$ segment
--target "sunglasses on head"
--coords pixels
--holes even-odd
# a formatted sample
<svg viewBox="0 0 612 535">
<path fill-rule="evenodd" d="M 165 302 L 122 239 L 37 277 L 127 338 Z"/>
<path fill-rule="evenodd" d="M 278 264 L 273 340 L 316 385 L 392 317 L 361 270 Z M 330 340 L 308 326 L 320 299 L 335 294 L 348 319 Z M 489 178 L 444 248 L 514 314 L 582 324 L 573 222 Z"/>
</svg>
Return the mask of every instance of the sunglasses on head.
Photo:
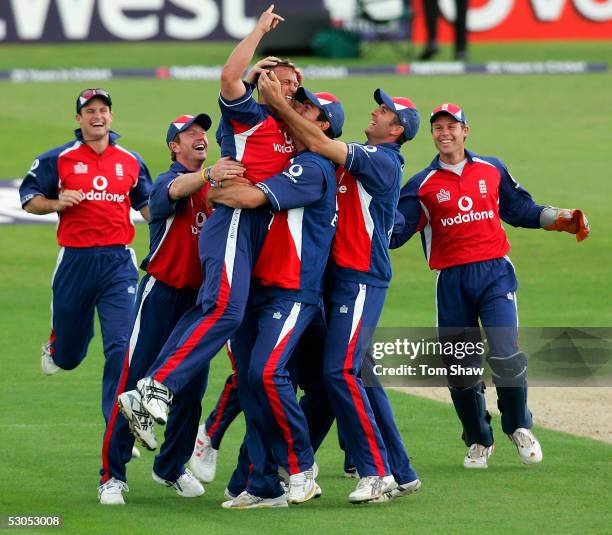
<svg viewBox="0 0 612 535">
<path fill-rule="evenodd" d="M 110 99 L 110 94 L 105 90 L 101 88 L 89 88 L 91 89 L 86 89 L 81 92 L 79 96 L 88 100 L 96 96 L 101 96 Z"/>
</svg>

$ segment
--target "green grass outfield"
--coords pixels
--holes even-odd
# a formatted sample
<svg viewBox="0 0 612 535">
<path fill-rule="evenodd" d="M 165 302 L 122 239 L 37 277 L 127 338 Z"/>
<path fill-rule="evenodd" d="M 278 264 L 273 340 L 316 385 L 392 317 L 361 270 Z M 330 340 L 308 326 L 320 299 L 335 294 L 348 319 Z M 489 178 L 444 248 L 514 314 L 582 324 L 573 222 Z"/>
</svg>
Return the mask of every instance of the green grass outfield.
<svg viewBox="0 0 612 535">
<path fill-rule="evenodd" d="M 536 428 L 546 456 L 542 466 L 521 466 L 513 447 L 498 431 L 496 452 L 486 472 L 464 471 L 461 462 L 466 450 L 459 439 L 460 427 L 451 406 L 391 392 L 398 422 L 424 486 L 418 494 L 383 506 L 350 506 L 345 497 L 355 484 L 342 478 L 342 457 L 332 435 L 318 455 L 324 497 L 316 502 L 277 511 L 223 511 L 219 507 L 243 431 L 242 420 L 232 427 L 222 446 L 218 479 L 201 499 L 185 500 L 150 481 L 151 454 L 130 464 L 128 504 L 125 508 L 104 508 L 98 505 L 96 491 L 103 423 L 99 408 L 100 380 L 103 360 L 99 337 L 94 338 L 88 358 L 78 370 L 48 378 L 39 373 L 39 346 L 48 332 L 50 279 L 57 251 L 53 226 L 0 226 L 0 335 L 3 342 L 0 383 L 0 515 L 16 514 L 63 515 L 63 533 L 171 534 L 206 533 L 264 534 L 284 530 L 289 533 L 444 532 L 610 532 L 612 446 Z M 426 165 L 435 154 L 427 127 L 428 110 L 443 101 L 456 101 L 465 107 L 472 129 L 468 146 L 477 152 L 501 156 L 515 177 L 542 203 L 586 209 L 594 232 L 589 240 L 578 245 L 570 235 L 511 229 L 512 257 L 518 271 L 521 324 L 535 326 L 611 326 L 610 269 L 612 262 L 612 222 L 610 218 L 609 124 L 612 117 L 612 74 L 589 75 L 421 77 L 367 77 L 307 83 L 312 89 L 333 91 L 344 101 L 348 117 L 344 139 L 360 140 L 373 104 L 370 93 L 379 85 L 394 94 L 409 95 L 421 109 L 423 128 L 415 140 L 404 147 L 406 178 Z M 0 178 L 22 177 L 36 154 L 70 139 L 74 101 L 78 90 L 96 83 L 0 84 Z M 119 80 L 102 83 L 113 92 L 116 131 L 123 133 L 125 146 L 141 152 L 155 175 L 167 167 L 168 159 L 163 140 L 168 122 L 180 113 L 206 111 L 218 120 L 217 83 L 160 80 Z M 82 66 L 89 56 L 96 66 L 136 66 L 203 62 L 209 51 L 204 45 L 117 46 L 0 48 L 0 68 Z M 381 324 L 388 326 L 430 326 L 434 323 L 433 275 L 425 264 L 417 239 L 393 254 L 395 275 Z M 556 59 L 582 59 L 596 61 L 611 57 L 612 45 L 601 43 L 594 45 L 473 46 L 473 60 L 542 60 L 545 48 L 557 50 Z M 226 358 L 215 361 L 203 410 L 210 411 L 228 370 Z M 135 247 L 140 259 L 146 253 L 146 228 L 139 227 Z M 210 48 L 211 65 L 221 63 L 228 47 L 217 45 Z M 211 142 L 211 159 L 219 154 Z"/>
</svg>

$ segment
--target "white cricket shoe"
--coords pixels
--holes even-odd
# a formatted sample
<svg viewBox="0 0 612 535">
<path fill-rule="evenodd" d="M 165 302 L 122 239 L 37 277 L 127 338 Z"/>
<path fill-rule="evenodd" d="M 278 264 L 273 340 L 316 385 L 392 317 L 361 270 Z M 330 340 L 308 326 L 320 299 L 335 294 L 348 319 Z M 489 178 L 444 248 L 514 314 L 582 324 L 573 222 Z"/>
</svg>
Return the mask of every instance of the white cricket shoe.
<svg viewBox="0 0 612 535">
<path fill-rule="evenodd" d="M 111 478 L 98 487 L 98 496 L 100 504 L 105 505 L 124 505 L 125 503 L 123 496 L 124 491 L 128 492 L 129 489 L 126 483 L 120 480 L 113 478 Z"/>
<path fill-rule="evenodd" d="M 470 446 L 464 460 L 464 467 L 470 469 L 486 469 L 488 466 L 487 462 L 489 457 L 494 453 L 494 445 L 489 446 L 485 446 L 475 443 Z"/>
<path fill-rule="evenodd" d="M 417 479 L 413 481 L 403 484 L 396 484 L 395 487 L 390 490 L 383 492 L 382 497 L 373 501 L 377 502 L 377 503 L 389 501 L 393 500 L 397 498 L 409 495 L 417 491 L 421 488 L 422 484 L 420 480 Z"/>
<path fill-rule="evenodd" d="M 152 471 L 152 478 L 157 483 L 169 487 L 174 487 L 178 495 L 187 498 L 193 498 L 201 496 L 205 493 L 205 489 L 198 479 L 194 477 L 192 473 L 187 468 L 184 473 L 174 482 L 165 480 Z"/>
<path fill-rule="evenodd" d="M 536 464 L 541 462 L 543 458 L 542 450 L 539 442 L 530 430 L 525 428 L 518 428 L 510 435 L 508 435 L 510 439 L 515 445 L 522 462 L 525 464 Z"/>
<path fill-rule="evenodd" d="M 139 449 L 135 446 L 133 446 L 131 456 L 132 459 L 137 459 L 141 457 L 141 453 Z"/>
<path fill-rule="evenodd" d="M 130 430 L 138 442 L 144 446 L 147 450 L 154 451 L 157 447 L 157 443 L 153 428 L 153 420 L 149 413 L 144 409 L 140 394 L 136 389 L 122 393 L 118 397 L 117 403 L 121 412 L 128 422 Z"/>
<path fill-rule="evenodd" d="M 169 408 L 172 402 L 173 394 L 166 386 L 150 377 L 146 377 L 138 381 L 137 385 L 137 389 L 141 397 L 143 407 L 151 416 L 155 422 L 161 425 L 165 425 L 167 423 Z"/>
<path fill-rule="evenodd" d="M 279 465 L 278 468 L 278 474 L 282 482 L 288 487 L 290 483 L 290 476 L 288 472 L 284 467 Z M 315 479 L 319 476 L 319 469 L 318 465 L 315 460 L 312 467 L 313 473 Z"/>
<path fill-rule="evenodd" d="M 50 343 L 45 343 L 41 348 L 41 368 L 43 373 L 48 376 L 56 374 L 61 368 L 56 365 L 52 357 L 50 349 Z"/>
<path fill-rule="evenodd" d="M 214 481 L 216 473 L 216 466 L 218 451 L 211 446 L 211 441 L 207 434 L 205 425 L 200 425 L 193 453 L 189 461 L 189 465 L 192 472 L 202 483 L 209 483 Z"/>
<path fill-rule="evenodd" d="M 305 471 L 289 476 L 289 485 L 287 495 L 288 501 L 293 504 L 302 503 L 307 501 L 314 497 L 317 489 L 317 485 L 314 478 L 314 466 Z"/>
<path fill-rule="evenodd" d="M 355 490 L 349 494 L 348 499 L 349 503 L 363 503 L 375 500 L 381 497 L 384 489 L 387 485 L 383 477 L 379 476 L 368 476 L 360 478 L 360 479 Z"/>
<path fill-rule="evenodd" d="M 233 499 L 222 503 L 222 507 L 225 509 L 244 509 L 265 508 L 288 507 L 287 498 L 285 494 L 275 498 L 264 498 L 253 495 L 244 490 L 242 493 Z"/>
</svg>

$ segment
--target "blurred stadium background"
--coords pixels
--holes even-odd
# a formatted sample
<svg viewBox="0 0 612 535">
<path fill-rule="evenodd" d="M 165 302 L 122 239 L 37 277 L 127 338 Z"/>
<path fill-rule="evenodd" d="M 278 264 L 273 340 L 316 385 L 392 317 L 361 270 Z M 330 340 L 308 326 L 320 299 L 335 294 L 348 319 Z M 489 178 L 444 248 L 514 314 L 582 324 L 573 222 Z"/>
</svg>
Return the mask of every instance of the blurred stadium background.
<svg viewBox="0 0 612 535">
<path fill-rule="evenodd" d="M 403 435 L 425 485 L 420 493 L 383 509 L 350 507 L 344 500 L 352 485 L 341 477 L 341 456 L 332 436 L 319 453 L 324 499 L 286 511 L 229 514 L 218 507 L 243 429 L 241 421 L 232 427 L 222 447 L 218 479 L 200 501 L 183 500 L 150 482 L 150 454 L 131 464 L 128 507 L 108 511 L 95 500 L 102 425 L 98 409 L 102 356 L 99 338 L 94 339 L 89 356 L 77 371 L 48 378 L 38 372 L 39 347 L 48 330 L 49 282 L 57 252 L 54 226 L 50 218 L 27 218 L 20 209 L 15 187 L 37 154 L 70 140 L 76 94 L 85 87 L 106 87 L 113 95 L 114 128 L 123 135 L 123 144 L 143 155 L 154 177 L 170 164 L 163 136 L 169 121 L 180 114 L 206 111 L 216 120 L 219 70 L 237 40 L 247 34 L 268 2 L 240 0 L 0 0 L 0 334 L 4 343 L 0 380 L 1 430 L 0 514 L 61 514 L 66 533 L 270 533 L 281 516 L 287 530 L 296 533 L 415 529 L 421 532 L 507 531 L 608 532 L 612 519 L 609 507 L 612 445 L 538 428 L 546 458 L 542 467 L 522 468 L 510 444 L 500 440 L 487 474 L 465 473 L 460 462 L 464 452 L 458 424 L 448 405 L 391 392 Z M 416 62 L 425 38 L 421 1 L 365 0 L 280 0 L 275 9 L 288 20 L 264 39 L 260 53 L 289 56 L 305 68 L 307 87 L 336 93 L 347 107 L 346 140 L 361 140 L 373 105 L 372 92 L 377 87 L 412 98 L 421 111 L 422 127 L 416 139 L 405 146 L 405 180 L 427 165 L 435 153 L 427 128 L 428 111 L 445 100 L 461 103 L 470 118 L 470 149 L 502 158 L 516 178 L 541 202 L 586 209 L 593 229 L 591 238 L 578 246 L 571 236 L 508 229 L 518 274 L 521 322 L 530 326 L 611 326 L 610 269 L 612 262 L 612 231 L 609 159 L 612 98 L 609 61 L 612 57 L 612 0 L 471 0 L 469 4 L 469 62 L 452 62 L 453 0 L 441 0 L 439 62 Z M 393 254 L 395 276 L 381 323 L 386 326 L 430 326 L 434 324 L 433 276 L 423 259 L 417 239 Z M 211 409 L 228 368 L 225 357 L 216 360 L 203 410 Z M 145 256 L 148 238 L 146 227 L 138 226 L 135 246 L 139 258 Z M 216 159 L 219 150 L 211 141 L 208 159 Z M 595 410 L 598 389 L 582 389 L 593 398 Z"/>
</svg>

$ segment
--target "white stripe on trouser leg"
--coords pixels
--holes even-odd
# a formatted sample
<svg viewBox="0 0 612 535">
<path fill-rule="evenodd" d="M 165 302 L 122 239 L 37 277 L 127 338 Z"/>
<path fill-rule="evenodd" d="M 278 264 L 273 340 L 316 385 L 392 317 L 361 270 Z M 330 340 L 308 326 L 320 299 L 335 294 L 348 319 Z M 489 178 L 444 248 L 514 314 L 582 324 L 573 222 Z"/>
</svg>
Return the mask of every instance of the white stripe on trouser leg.
<svg viewBox="0 0 612 535">
<path fill-rule="evenodd" d="M 54 270 L 51 279 L 51 283 L 52 293 L 50 306 L 51 314 L 51 327 L 53 330 L 53 318 L 54 314 L 53 305 L 53 288 L 54 280 L 64 256 L 65 251 L 65 247 L 61 247 L 59 251 L 58 256 Z"/>
<path fill-rule="evenodd" d="M 226 272 L 228 283 L 231 289 L 232 283 L 233 273 L 236 251 L 238 231 L 241 213 L 241 209 L 234 209 L 229 227 L 224 256 Z"/>
<path fill-rule="evenodd" d="M 284 323 L 278 338 L 274 347 L 276 348 L 282 341 L 289 331 L 290 331 L 294 328 L 301 309 L 301 303 L 295 302 L 287 318 Z"/>
<path fill-rule="evenodd" d="M 354 308 L 352 320 L 351 333 L 349 339 L 349 344 L 352 339 L 362 317 L 364 306 L 366 294 L 366 284 L 359 284 L 359 291 L 354 304 Z"/>
<path fill-rule="evenodd" d="M 147 297 L 150 293 L 157 279 L 151 276 L 147 282 L 143 291 L 142 299 L 140 303 L 134 325 L 130 337 L 128 349 L 128 365 L 131 365 L 132 356 L 137 342 L 140 330 L 141 314 L 144 303 Z"/>
<path fill-rule="evenodd" d="M 126 248 L 129 252 L 131 260 L 136 270 L 137 272 L 138 270 L 138 264 L 135 250 L 132 248 L 126 246 Z"/>
</svg>

